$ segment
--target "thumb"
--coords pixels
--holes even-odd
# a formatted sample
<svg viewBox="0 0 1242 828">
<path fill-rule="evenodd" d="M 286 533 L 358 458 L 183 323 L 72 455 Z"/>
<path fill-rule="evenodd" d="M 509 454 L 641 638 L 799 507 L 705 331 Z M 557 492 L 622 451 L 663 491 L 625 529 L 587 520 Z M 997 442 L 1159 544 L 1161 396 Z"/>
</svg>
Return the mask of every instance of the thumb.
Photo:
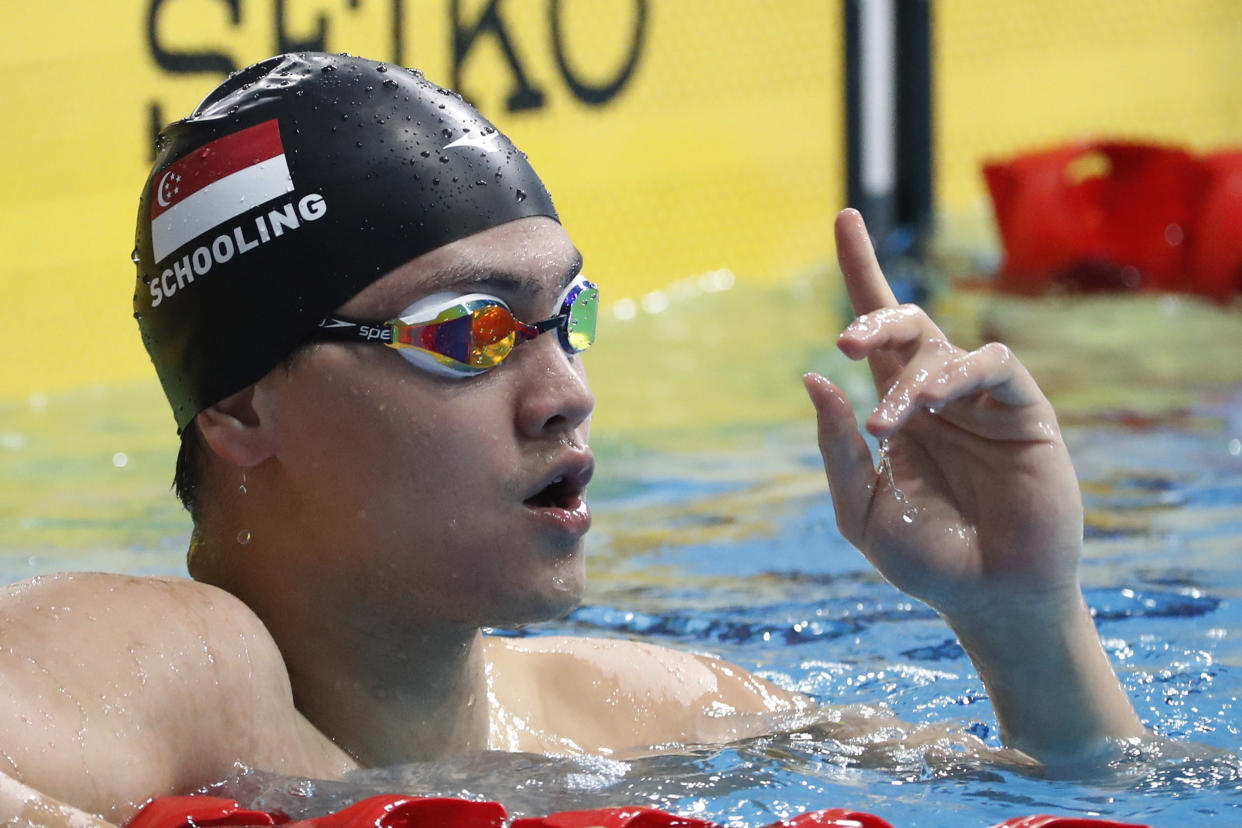
<svg viewBox="0 0 1242 828">
<path fill-rule="evenodd" d="M 809 373 L 803 376 L 804 385 L 816 410 L 818 427 L 818 441 L 833 502 L 838 526 L 844 537 L 856 545 L 861 540 L 875 481 L 875 472 L 870 451 L 858 429 L 852 406 L 843 391 L 820 374 Z"/>
</svg>

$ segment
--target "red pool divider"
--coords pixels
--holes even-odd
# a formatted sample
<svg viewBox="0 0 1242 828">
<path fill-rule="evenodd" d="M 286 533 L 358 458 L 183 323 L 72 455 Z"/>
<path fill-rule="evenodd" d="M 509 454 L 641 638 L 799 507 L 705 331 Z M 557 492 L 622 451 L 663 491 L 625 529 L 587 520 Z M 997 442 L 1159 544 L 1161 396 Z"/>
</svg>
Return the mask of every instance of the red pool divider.
<svg viewBox="0 0 1242 828">
<path fill-rule="evenodd" d="M 997 286 L 1020 293 L 1040 293 L 1051 288 L 1092 291 L 1156 290 L 1195 293 L 1223 302 L 1242 290 L 1242 179 L 1242 150 L 1197 156 L 1177 147 L 1118 141 L 1103 141 L 1068 145 L 985 164 L 983 169 L 1005 252 Z"/>
<path fill-rule="evenodd" d="M 235 800 L 199 795 L 161 797 L 150 802 L 128 823 L 127 828 L 215 828 L 219 826 L 283 826 L 287 828 L 507 828 L 609 828 L 721 828 L 715 823 L 644 807 L 623 807 L 556 813 L 544 817 L 518 818 L 509 823 L 507 813 L 500 803 L 393 795 L 372 796 L 337 812 L 308 820 L 292 821 L 282 813 L 243 809 Z M 895 828 L 877 815 L 846 809 L 831 809 L 811 812 L 770 824 L 764 828 Z M 1142 825 L 1087 818 L 1040 815 L 1012 818 L 992 828 L 1148 828 Z"/>
<path fill-rule="evenodd" d="M 1210 183 L 1201 206 L 1192 244 L 1188 250 L 1187 269 L 1191 275 L 1191 291 L 1223 301 L 1242 291 L 1242 149 L 1205 156 L 1201 161 L 1208 173 Z"/>
</svg>

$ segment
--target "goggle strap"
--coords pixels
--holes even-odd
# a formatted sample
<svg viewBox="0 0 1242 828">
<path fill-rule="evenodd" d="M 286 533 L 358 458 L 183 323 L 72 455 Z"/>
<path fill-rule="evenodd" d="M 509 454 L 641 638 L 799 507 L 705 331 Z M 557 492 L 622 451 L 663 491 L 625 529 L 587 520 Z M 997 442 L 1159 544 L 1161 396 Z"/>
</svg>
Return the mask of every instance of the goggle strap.
<svg viewBox="0 0 1242 828">
<path fill-rule="evenodd" d="M 393 338 L 392 325 L 339 317 L 329 317 L 320 321 L 314 338 L 323 341 L 352 342 L 374 342 L 391 343 Z"/>
<path fill-rule="evenodd" d="M 518 328 L 520 335 L 523 339 L 532 339 L 543 333 L 560 327 L 568 316 L 568 313 L 562 313 L 547 319 L 532 323 L 526 323 L 518 322 Z"/>
</svg>

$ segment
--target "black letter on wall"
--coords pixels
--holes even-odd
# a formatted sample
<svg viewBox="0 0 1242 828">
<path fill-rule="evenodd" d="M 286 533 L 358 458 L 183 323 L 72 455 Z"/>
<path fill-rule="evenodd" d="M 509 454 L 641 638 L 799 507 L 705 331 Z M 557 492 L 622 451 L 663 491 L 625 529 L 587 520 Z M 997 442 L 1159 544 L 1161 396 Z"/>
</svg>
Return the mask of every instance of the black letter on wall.
<svg viewBox="0 0 1242 828">
<path fill-rule="evenodd" d="M 577 77 L 567 61 L 560 19 L 560 0 L 551 0 L 549 7 L 549 21 L 557 64 L 563 77 L 573 93 L 579 100 L 591 105 L 601 105 L 613 98 L 627 82 L 635 69 L 641 49 L 644 34 L 648 4 L 647 0 L 636 0 L 636 11 L 634 28 L 629 53 L 618 74 L 610 81 L 597 86 L 589 85 Z"/>
<path fill-rule="evenodd" d="M 275 0 L 275 20 L 276 50 L 277 54 L 300 51 L 314 51 L 321 52 L 326 50 L 327 32 L 327 17 L 321 13 L 317 19 L 317 34 L 309 39 L 295 39 L 286 33 L 286 7 L 288 0 Z M 351 3 L 355 8 L 357 3 Z"/>
<path fill-rule="evenodd" d="M 220 52 L 180 52 L 167 49 L 161 44 L 158 34 L 158 21 L 161 9 L 169 0 L 151 0 L 147 16 L 147 38 L 151 56 L 159 67 L 170 73 L 182 74 L 201 73 L 215 73 L 226 75 L 235 70 L 236 66 L 228 54 Z M 155 156 L 155 140 L 163 124 L 162 110 L 158 102 L 152 101 L 148 106 L 148 115 L 150 144 L 149 157 L 152 161 Z M 238 25 L 241 21 L 241 0 L 220 0 L 228 7 L 231 24 Z"/>
<path fill-rule="evenodd" d="M 206 72 L 227 74 L 237 67 L 226 53 L 210 52 L 176 52 L 164 48 L 158 38 L 158 19 L 161 7 L 169 0 L 152 0 L 148 9 L 147 24 L 148 42 L 152 55 L 159 66 L 169 72 L 176 73 L 193 73 Z M 240 0 L 220 0 L 229 7 L 231 21 L 235 26 L 241 22 Z"/>
<path fill-rule="evenodd" d="M 531 84 L 524 71 L 499 13 L 500 0 L 491 0 L 473 27 L 461 26 L 460 0 L 452 0 L 451 9 L 453 32 L 453 75 L 452 86 L 465 97 L 469 97 L 462 88 L 461 69 L 470 50 L 481 33 L 488 32 L 496 36 L 516 83 L 506 102 L 509 111 L 515 111 L 540 108 L 543 104 L 544 96 L 542 91 Z"/>
</svg>

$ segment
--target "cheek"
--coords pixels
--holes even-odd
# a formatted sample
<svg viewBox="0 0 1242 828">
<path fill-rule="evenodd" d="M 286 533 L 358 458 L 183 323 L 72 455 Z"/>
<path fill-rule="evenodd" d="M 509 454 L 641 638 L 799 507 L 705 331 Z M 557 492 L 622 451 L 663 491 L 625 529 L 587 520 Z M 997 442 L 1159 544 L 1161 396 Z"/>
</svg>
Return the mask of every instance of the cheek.
<svg viewBox="0 0 1242 828">
<path fill-rule="evenodd" d="M 387 504 L 386 517 L 402 524 L 401 515 L 415 515 L 434 524 L 436 512 L 448 520 L 455 505 L 466 507 L 496 484 L 495 464 L 504 453 L 491 434 L 476 431 L 473 426 L 443 412 L 423 407 L 416 414 L 408 409 L 388 407 L 359 414 L 343 426 L 353 438 L 357 456 L 349 460 L 356 473 L 353 483 L 360 497 L 377 505 Z"/>
<path fill-rule="evenodd" d="M 373 393 L 351 401 L 354 411 L 323 435 L 352 455 L 347 460 L 353 479 L 342 481 L 353 490 L 343 493 L 347 500 L 356 501 L 373 523 L 368 534 L 406 538 L 417 537 L 435 544 L 443 543 L 445 535 L 473 522 L 484 522 L 498 507 L 516 458 L 513 441 L 505 439 L 506 421 L 500 416 L 501 406 L 473 402 L 460 395 L 447 400 L 389 394 L 382 402 Z"/>
<path fill-rule="evenodd" d="M 443 452 L 438 450 L 443 419 L 433 403 L 399 381 L 364 383 L 352 378 L 364 372 L 357 366 L 315 365 L 313 380 L 292 383 L 281 399 L 280 459 L 292 487 L 311 509 L 323 510 L 320 516 L 344 519 L 346 510 L 367 508 L 388 501 L 423 480 L 434 480 L 442 463 Z"/>
</svg>

